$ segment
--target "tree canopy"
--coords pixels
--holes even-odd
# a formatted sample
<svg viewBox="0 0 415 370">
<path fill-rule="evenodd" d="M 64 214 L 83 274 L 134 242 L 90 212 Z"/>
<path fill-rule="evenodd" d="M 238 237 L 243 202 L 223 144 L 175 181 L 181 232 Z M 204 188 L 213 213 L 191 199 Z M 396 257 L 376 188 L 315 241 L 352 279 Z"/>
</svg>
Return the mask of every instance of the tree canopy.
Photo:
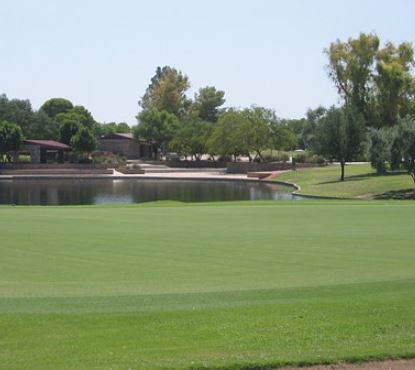
<svg viewBox="0 0 415 370">
<path fill-rule="evenodd" d="M 137 116 L 138 124 L 134 130 L 134 135 L 137 140 L 144 139 L 154 144 L 155 147 L 160 149 L 162 152 L 166 152 L 173 133 L 177 127 L 179 122 L 177 117 L 174 114 L 167 111 L 163 111 L 153 108 L 149 110 L 144 110 Z"/>
<path fill-rule="evenodd" d="M 66 113 L 73 109 L 73 105 L 69 100 L 62 98 L 54 98 L 47 100 L 40 108 L 40 110 L 44 112 L 51 118 L 55 118 L 56 115 L 60 113 Z"/>
<path fill-rule="evenodd" d="M 414 93 L 415 81 L 410 68 L 414 66 L 414 53 L 412 45 L 406 42 L 396 46 L 390 42 L 386 43 L 384 47 L 380 49 L 380 41 L 378 35 L 361 33 L 357 39 L 350 38 L 345 42 L 338 40 L 330 45 L 325 51 L 328 57 L 329 62 L 327 67 L 329 76 L 333 81 L 340 95 L 346 106 L 352 106 L 363 115 L 366 125 L 374 127 L 389 126 L 396 124 L 398 117 L 415 112 Z"/>
<path fill-rule="evenodd" d="M 215 87 L 209 86 L 200 89 L 195 95 L 194 104 L 194 108 L 196 111 L 199 118 L 204 121 L 213 122 L 217 122 L 218 119 L 219 109 L 225 102 L 224 96 L 225 96 L 224 91 L 218 90 Z"/>
<path fill-rule="evenodd" d="M 365 139 L 365 135 L 364 120 L 362 115 L 354 109 L 348 107 L 342 108 L 331 107 L 321 121 L 317 129 L 316 142 L 316 152 L 325 156 L 329 159 L 340 162 L 341 168 L 341 173 L 340 180 L 344 182 L 345 172 L 345 163 L 358 159 L 362 152 L 363 148 L 362 144 Z"/>
<path fill-rule="evenodd" d="M 4 121 L 0 121 L 0 161 L 5 157 L 10 160 L 9 152 L 18 150 L 22 140 L 23 136 L 20 128 L 17 124 L 6 121 L 2 120 Z"/>
<path fill-rule="evenodd" d="M 151 82 L 140 102 L 141 107 L 145 110 L 157 109 L 159 111 L 165 111 L 177 115 L 182 114 L 188 106 L 189 102 L 185 94 L 190 86 L 188 77 L 174 68 L 167 66 L 162 67 L 164 68 L 158 67 L 154 76 L 152 77 Z"/>
</svg>

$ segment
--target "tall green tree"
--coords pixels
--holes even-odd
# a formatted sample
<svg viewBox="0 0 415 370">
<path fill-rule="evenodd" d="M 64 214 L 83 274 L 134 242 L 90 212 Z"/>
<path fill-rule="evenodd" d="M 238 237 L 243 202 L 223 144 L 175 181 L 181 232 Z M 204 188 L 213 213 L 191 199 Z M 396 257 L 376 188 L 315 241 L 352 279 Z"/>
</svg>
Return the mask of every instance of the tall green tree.
<svg viewBox="0 0 415 370">
<path fill-rule="evenodd" d="M 374 78 L 376 85 L 376 106 L 380 125 L 392 126 L 396 124 L 399 116 L 403 117 L 409 114 L 415 114 L 415 104 L 414 100 L 415 94 L 415 80 L 411 73 L 411 69 L 414 65 L 414 53 L 412 45 L 408 43 L 402 43 L 397 47 L 391 43 L 387 43 L 385 47 L 378 52 L 377 57 L 376 74 Z"/>
<path fill-rule="evenodd" d="M 252 107 L 241 112 L 245 119 L 242 120 L 242 124 L 239 130 L 243 141 L 246 145 L 249 158 L 251 152 L 254 152 L 259 160 L 263 161 L 262 153 L 263 151 L 272 147 L 271 125 L 272 125 L 273 112 L 267 109 L 260 107 Z"/>
<path fill-rule="evenodd" d="M 151 82 L 140 102 L 140 105 L 143 110 L 148 110 L 155 109 L 159 111 L 165 111 L 176 115 L 177 116 L 184 114 L 190 103 L 185 94 L 190 86 L 188 77 L 181 72 L 169 66 L 166 66 L 162 68 L 158 67 L 154 76 L 152 77 Z"/>
<path fill-rule="evenodd" d="M 88 128 L 93 129 L 96 124 L 96 122 L 91 113 L 83 106 L 74 106 L 71 110 L 66 113 L 73 113 L 78 115 L 80 120 L 80 122 L 83 126 Z"/>
<path fill-rule="evenodd" d="M 364 120 L 361 114 L 352 108 L 339 108 L 333 107 L 329 109 L 319 125 L 316 137 L 316 152 L 331 160 L 340 161 L 341 171 L 340 181 L 344 181 L 345 175 L 345 163 L 358 159 L 362 152 L 363 148 L 362 144 L 365 139 L 365 125 Z"/>
<path fill-rule="evenodd" d="M 10 99 L 3 93 L 0 97 L 0 120 L 4 120 L 10 122 L 16 123 L 21 129 L 23 134 L 28 137 L 30 136 L 31 128 L 32 123 L 34 119 L 34 113 L 31 104 L 29 100 Z"/>
<path fill-rule="evenodd" d="M 274 121 L 271 125 L 271 139 L 272 149 L 280 150 L 284 150 L 286 151 L 295 149 L 298 143 L 298 139 L 297 136 L 288 124 L 283 121 Z"/>
<path fill-rule="evenodd" d="M 384 128 L 386 127 L 378 129 L 372 128 L 371 127 L 368 133 L 368 142 L 369 146 L 368 153 L 369 160 L 371 163 L 372 167 L 376 169 L 377 173 L 382 174 L 386 173 L 386 163 L 391 161 L 391 150 L 393 134 L 390 128 Z"/>
<path fill-rule="evenodd" d="M 370 100 L 371 85 L 375 62 L 380 42 L 378 36 L 374 34 L 367 34 L 361 33 L 357 39 L 350 38 L 347 42 L 336 41 L 330 44 L 329 48 L 325 50 L 329 60 L 328 69 L 328 74 L 335 84 L 339 94 L 347 106 L 354 106 L 364 117 L 367 122 L 370 122 L 371 117 L 369 104 Z"/>
<path fill-rule="evenodd" d="M 246 116 L 239 111 L 231 109 L 220 115 L 219 119 L 208 141 L 208 148 L 210 153 L 223 156 L 233 156 L 234 162 L 239 155 L 249 155 L 249 148 L 244 130 L 244 126 L 248 125 Z"/>
<path fill-rule="evenodd" d="M 313 150 L 315 146 L 315 140 L 317 128 L 320 122 L 326 114 L 327 110 L 324 106 L 320 106 L 315 109 L 309 109 L 306 113 L 306 120 L 300 135 L 300 143 L 302 148 L 308 150 Z"/>
<path fill-rule="evenodd" d="M 200 89 L 195 95 L 194 104 L 193 104 L 198 116 L 202 121 L 213 122 L 217 122 L 220 108 L 225 102 L 224 96 L 225 96 L 224 91 L 218 90 L 214 87 L 209 86 Z"/>
<path fill-rule="evenodd" d="M 5 157 L 10 162 L 11 158 L 10 152 L 18 150 L 21 143 L 23 137 L 21 129 L 17 124 L 6 121 L 0 121 L 0 160 L 4 161 Z"/>
<path fill-rule="evenodd" d="M 82 155 L 82 156 L 95 150 L 97 145 L 97 143 L 93 131 L 90 129 L 85 127 L 81 127 L 75 135 L 71 138 L 71 144 L 74 150 Z"/>
<path fill-rule="evenodd" d="M 55 120 L 49 117 L 44 111 L 38 110 L 33 115 L 30 124 L 23 132 L 25 138 L 34 139 L 59 140 L 59 127 Z"/>
<path fill-rule="evenodd" d="M 40 110 L 44 112 L 51 118 L 55 118 L 56 115 L 60 113 L 66 113 L 73 109 L 73 105 L 69 100 L 62 98 L 54 98 L 47 100 L 40 108 Z"/>
<path fill-rule="evenodd" d="M 70 146 L 72 142 L 72 138 L 78 133 L 80 129 L 84 127 L 78 120 L 74 120 L 69 118 L 65 118 L 61 120 L 59 129 L 60 133 L 60 141 Z"/>
<path fill-rule="evenodd" d="M 213 127 L 211 123 L 196 118 L 190 117 L 183 120 L 177 128 L 169 144 L 171 150 L 183 156 L 191 156 L 200 161 L 200 159 L 203 154 L 208 153 L 208 149 L 207 142 Z"/>
<path fill-rule="evenodd" d="M 169 143 L 172 139 L 173 135 L 179 124 L 177 117 L 172 113 L 165 111 L 160 111 L 157 109 L 153 108 L 148 110 L 144 110 L 137 116 L 138 124 L 134 129 L 134 136 L 136 140 L 144 139 L 153 144 L 153 146 L 156 150 L 155 155 L 158 156 L 158 152 L 160 151 L 164 154 L 168 149 Z"/>
<path fill-rule="evenodd" d="M 350 38 L 347 42 L 335 41 L 325 52 L 329 58 L 328 72 L 346 106 L 352 106 L 363 115 L 367 126 L 378 127 L 395 125 L 399 116 L 403 117 L 407 114 L 415 114 L 414 98 L 415 92 L 415 81 L 411 70 L 414 65 L 414 52 L 411 44 L 404 42 L 397 46 L 390 42 L 380 49 L 380 41 L 377 35 L 361 33 L 357 39 Z"/>
<path fill-rule="evenodd" d="M 399 144 L 399 148 L 394 148 L 399 150 L 399 156 L 394 158 L 397 160 L 399 158 L 405 168 L 412 178 L 415 185 L 415 118 L 408 116 L 404 117 L 406 118 L 399 119 L 397 126 L 394 128 L 395 132 L 395 141 Z"/>
</svg>

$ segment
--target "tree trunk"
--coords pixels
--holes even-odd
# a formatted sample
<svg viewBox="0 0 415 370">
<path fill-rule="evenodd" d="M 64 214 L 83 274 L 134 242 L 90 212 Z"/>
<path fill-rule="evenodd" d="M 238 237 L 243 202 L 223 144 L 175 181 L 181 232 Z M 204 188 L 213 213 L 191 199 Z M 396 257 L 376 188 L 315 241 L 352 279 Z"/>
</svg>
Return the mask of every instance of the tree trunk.
<svg viewBox="0 0 415 370">
<path fill-rule="evenodd" d="M 345 175 L 345 162 L 343 159 L 341 162 L 340 160 L 341 170 L 341 175 L 340 180 L 343 181 L 344 181 Z"/>
<path fill-rule="evenodd" d="M 410 170 L 410 174 L 413 180 L 415 186 L 415 169 L 411 171 Z"/>
<path fill-rule="evenodd" d="M 263 162 L 264 161 L 261 153 L 258 149 L 257 151 L 257 155 L 259 159 L 260 162 Z"/>
</svg>

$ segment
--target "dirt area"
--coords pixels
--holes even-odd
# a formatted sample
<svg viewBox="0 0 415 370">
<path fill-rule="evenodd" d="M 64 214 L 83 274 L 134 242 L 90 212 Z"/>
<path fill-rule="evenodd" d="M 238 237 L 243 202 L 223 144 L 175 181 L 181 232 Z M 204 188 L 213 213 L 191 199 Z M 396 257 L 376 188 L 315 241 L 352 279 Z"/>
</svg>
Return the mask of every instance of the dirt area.
<svg viewBox="0 0 415 370">
<path fill-rule="evenodd" d="M 345 364 L 331 365 L 307 367 L 297 368 L 299 367 L 288 368 L 284 368 L 284 370 L 415 370 L 415 358 L 410 360 L 390 360 L 378 362 L 370 362 L 359 364 Z"/>
</svg>

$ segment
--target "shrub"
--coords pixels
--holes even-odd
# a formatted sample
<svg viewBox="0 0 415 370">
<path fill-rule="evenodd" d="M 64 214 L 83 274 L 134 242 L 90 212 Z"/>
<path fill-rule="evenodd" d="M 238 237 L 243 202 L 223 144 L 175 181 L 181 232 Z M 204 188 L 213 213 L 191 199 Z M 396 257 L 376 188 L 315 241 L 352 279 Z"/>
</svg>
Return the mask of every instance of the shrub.
<svg viewBox="0 0 415 370">
<path fill-rule="evenodd" d="M 109 164 L 118 166 L 122 166 L 125 165 L 126 161 L 125 157 L 115 154 L 111 152 L 100 151 L 96 151 L 91 154 L 91 159 L 93 163 L 98 164 Z"/>
</svg>

